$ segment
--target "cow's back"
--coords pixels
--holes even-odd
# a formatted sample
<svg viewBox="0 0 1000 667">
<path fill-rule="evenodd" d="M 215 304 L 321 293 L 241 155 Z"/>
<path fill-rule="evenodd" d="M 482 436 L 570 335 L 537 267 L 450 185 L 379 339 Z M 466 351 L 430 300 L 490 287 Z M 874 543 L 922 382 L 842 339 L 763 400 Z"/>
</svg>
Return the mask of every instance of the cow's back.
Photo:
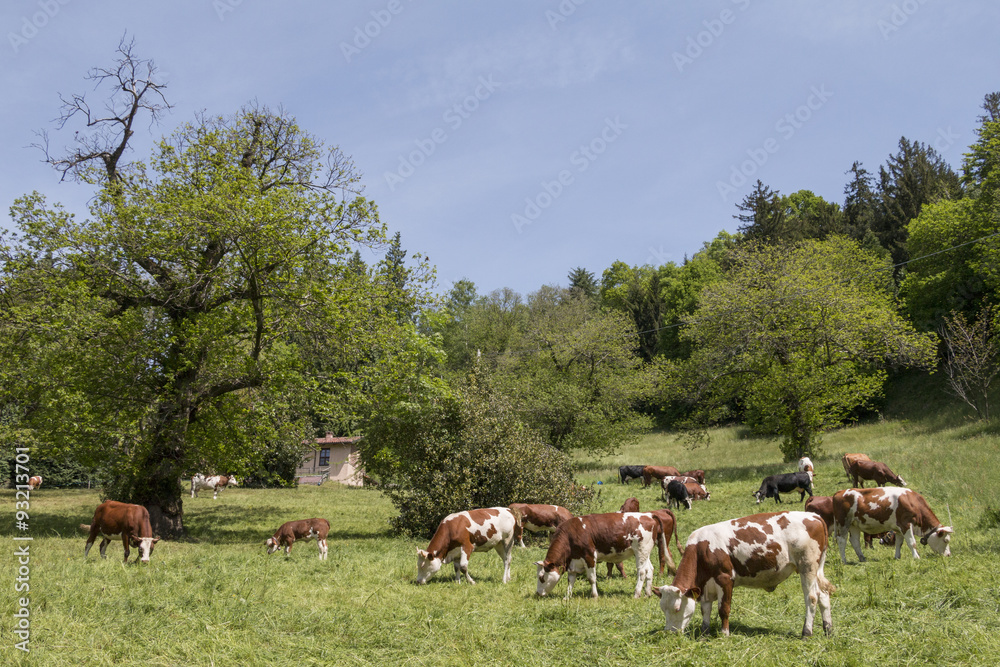
<svg viewBox="0 0 1000 667">
<path fill-rule="evenodd" d="M 148 511 L 144 506 L 124 503 L 109 500 L 98 506 L 95 511 L 93 523 L 103 534 L 118 534 L 124 531 L 138 537 L 152 537 Z"/>
</svg>

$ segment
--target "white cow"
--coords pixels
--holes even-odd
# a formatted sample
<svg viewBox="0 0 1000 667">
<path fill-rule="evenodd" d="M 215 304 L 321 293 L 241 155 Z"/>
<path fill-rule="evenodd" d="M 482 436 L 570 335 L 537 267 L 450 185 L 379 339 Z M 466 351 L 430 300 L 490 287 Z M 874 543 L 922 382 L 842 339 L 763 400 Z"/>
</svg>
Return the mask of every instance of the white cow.
<svg viewBox="0 0 1000 667">
<path fill-rule="evenodd" d="M 212 489 L 214 492 L 213 499 L 217 499 L 219 491 L 230 486 L 239 486 L 237 478 L 233 476 L 218 475 L 208 476 L 198 473 L 192 477 L 191 484 L 191 499 L 197 497 L 197 491 L 205 489 Z"/>
</svg>

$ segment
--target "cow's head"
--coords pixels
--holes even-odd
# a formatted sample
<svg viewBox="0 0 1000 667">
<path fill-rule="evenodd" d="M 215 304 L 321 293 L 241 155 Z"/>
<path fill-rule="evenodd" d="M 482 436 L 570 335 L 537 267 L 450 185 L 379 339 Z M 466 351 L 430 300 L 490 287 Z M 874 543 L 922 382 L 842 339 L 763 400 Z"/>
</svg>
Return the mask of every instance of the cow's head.
<svg viewBox="0 0 1000 667">
<path fill-rule="evenodd" d="M 751 494 L 756 500 L 758 505 L 766 498 L 765 491 L 759 490 Z"/>
<path fill-rule="evenodd" d="M 132 537 L 129 542 L 139 550 L 139 562 L 148 563 L 154 547 L 157 542 L 160 541 L 160 538 L 148 537 L 140 538 Z"/>
<path fill-rule="evenodd" d="M 550 593 L 558 582 L 561 575 L 560 569 L 555 564 L 544 561 L 537 561 L 536 564 L 538 571 L 536 593 L 539 596 L 544 597 Z"/>
<path fill-rule="evenodd" d="M 950 544 L 951 535 L 954 531 L 952 527 L 940 527 L 921 538 L 921 543 L 925 545 L 929 545 L 933 551 L 944 556 L 951 556 L 949 542 Z"/>
<path fill-rule="evenodd" d="M 272 554 L 276 551 L 281 547 L 277 540 L 272 537 L 268 537 L 264 542 L 264 546 L 267 546 L 267 554 Z"/>
<path fill-rule="evenodd" d="M 417 550 L 418 560 L 418 567 L 417 584 L 425 584 L 430 577 L 440 570 L 443 564 L 443 558 L 432 557 L 429 552 L 418 548 Z"/>
<path fill-rule="evenodd" d="M 228 479 L 227 486 L 231 486 L 238 487 L 239 485 L 238 479 L 234 476 L 229 476 Z"/>
<path fill-rule="evenodd" d="M 697 607 L 696 601 L 701 595 L 701 588 L 695 587 L 684 591 L 674 586 L 665 586 L 663 587 L 653 587 L 653 591 L 660 599 L 660 606 L 665 616 L 665 632 L 676 632 L 681 633 L 685 630 Z"/>
</svg>

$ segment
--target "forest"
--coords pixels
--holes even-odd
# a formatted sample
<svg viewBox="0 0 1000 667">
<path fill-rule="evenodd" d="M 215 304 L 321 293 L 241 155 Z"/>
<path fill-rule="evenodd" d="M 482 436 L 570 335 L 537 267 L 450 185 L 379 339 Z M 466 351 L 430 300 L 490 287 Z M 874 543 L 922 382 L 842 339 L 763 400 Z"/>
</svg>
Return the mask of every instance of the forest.
<svg viewBox="0 0 1000 667">
<path fill-rule="evenodd" d="M 40 145 L 53 169 L 94 188 L 88 217 L 81 219 L 37 193 L 27 193 L 11 206 L 12 229 L 0 236 L 0 427 L 4 440 L 101 480 L 103 496 L 145 505 L 160 536 L 184 535 L 181 479 L 196 470 L 221 470 L 255 479 L 261 486 L 291 484 L 303 442 L 318 434 L 361 435 L 362 464 L 399 511 L 393 526 L 403 534 L 426 535 L 450 510 L 523 501 L 579 507 L 591 491 L 575 484 L 572 455 L 611 453 L 655 429 L 676 433 L 692 447 L 709 446 L 708 427 L 736 424 L 776 440 L 786 461 L 821 452 L 824 432 L 878 414 L 887 383 L 908 372 L 939 372 L 975 419 L 990 420 L 991 383 L 1000 370 L 1000 333 L 996 316 L 1000 283 L 1000 92 L 985 94 L 975 140 L 956 170 L 928 144 L 907 138 L 872 172 L 856 161 L 846 172 L 843 202 L 829 202 L 805 188 L 785 195 L 759 181 L 734 211 L 735 232 L 721 232 L 683 262 L 637 266 L 615 261 L 600 274 L 568 266 L 567 285 L 545 285 L 526 296 L 507 289 L 482 294 L 464 279 L 442 290 L 426 257 L 408 252 L 361 190 L 362 177 L 350 157 L 304 130 L 288 112 L 253 103 L 226 115 L 200 115 L 160 138 L 146 159 L 129 160 L 135 129 L 161 117 L 171 105 L 152 65 L 123 43 L 115 63 L 90 75 L 103 100 L 64 97 L 57 132 L 79 128 L 63 153 Z M 362 260 L 361 247 L 385 253 L 371 266 Z"/>
</svg>

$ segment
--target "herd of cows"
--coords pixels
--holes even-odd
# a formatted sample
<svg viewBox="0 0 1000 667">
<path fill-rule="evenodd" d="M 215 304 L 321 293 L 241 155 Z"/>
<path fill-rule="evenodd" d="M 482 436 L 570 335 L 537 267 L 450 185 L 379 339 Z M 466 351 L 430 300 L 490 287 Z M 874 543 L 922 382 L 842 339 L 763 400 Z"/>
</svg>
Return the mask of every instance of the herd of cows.
<svg viewBox="0 0 1000 667">
<path fill-rule="evenodd" d="M 728 636 L 733 587 L 746 586 L 772 591 L 793 573 L 799 573 L 806 607 L 802 636 L 811 636 L 817 608 L 826 634 L 832 631 L 830 593 L 835 589 L 823 573 L 831 533 L 836 535 L 842 561 L 847 563 L 845 550 L 848 537 L 860 561 L 864 561 L 859 535 L 884 535 L 882 543 L 895 544 L 897 560 L 904 541 L 917 559 L 916 539 L 940 555 L 949 556 L 952 527 L 942 526 L 921 495 L 905 487 L 905 482 L 885 465 L 862 454 L 845 454 L 842 461 L 853 487 L 825 497 L 812 495 L 814 469 L 810 458 L 800 459 L 797 472 L 767 476 L 753 495 L 759 504 L 768 497 L 780 503 L 780 494 L 800 491 L 800 502 L 809 496 L 804 510 L 757 514 L 703 526 L 692 532 L 681 550 L 676 529 L 676 518 L 670 508 L 640 513 L 638 500 L 630 497 L 618 512 L 575 516 L 560 506 L 525 504 L 463 511 L 444 517 L 426 549 L 418 549 L 417 584 L 423 584 L 446 564 L 453 563 L 456 581 L 475 583 L 467 570 L 471 553 L 496 550 L 504 562 L 503 584 L 509 581 L 513 546 L 522 542 L 523 529 L 551 534 L 545 559 L 536 562 L 538 596 L 549 595 L 564 573 L 567 578 L 566 598 L 570 598 L 577 576 L 586 576 L 592 597 L 598 597 L 596 570 L 598 562 L 608 563 L 608 576 L 626 560 L 634 557 L 637 569 L 635 596 L 657 594 L 665 620 L 665 630 L 683 632 L 700 605 L 703 633 L 708 631 L 713 604 L 718 601 L 722 633 Z M 702 469 L 682 473 L 670 466 L 620 466 L 620 483 L 640 478 L 646 488 L 657 479 L 669 504 L 690 509 L 692 499 L 709 499 Z M 650 557 L 655 546 L 660 550 L 659 571 L 666 566 L 674 578 L 670 586 L 652 587 L 654 569 Z M 676 567 L 668 547 L 672 535 L 681 558 Z M 864 488 L 865 480 L 875 482 L 875 488 Z"/>
<path fill-rule="evenodd" d="M 610 577 L 615 566 L 624 577 L 623 562 L 633 557 L 638 571 L 634 597 L 658 595 L 667 631 L 684 631 L 699 605 L 702 612 L 702 631 L 707 633 L 713 604 L 718 600 L 722 634 L 728 635 L 733 587 L 744 586 L 773 590 L 793 573 L 799 573 L 806 607 L 802 636 L 811 636 L 817 608 L 826 634 L 832 631 L 830 593 L 835 589 L 823 573 L 831 533 L 836 535 L 843 563 L 848 537 L 860 561 L 864 561 L 859 535 L 881 536 L 883 544 L 895 544 L 897 560 L 904 542 L 918 559 L 916 540 L 947 557 L 953 528 L 941 525 L 923 497 L 911 489 L 884 464 L 861 454 L 845 454 L 841 462 L 854 486 L 830 496 L 813 496 L 814 465 L 807 457 L 800 460 L 797 472 L 767 476 L 753 495 L 759 504 L 769 497 L 780 503 L 780 493 L 800 492 L 800 502 L 808 495 L 804 510 L 763 513 L 707 525 L 692 531 L 682 550 L 671 505 L 691 510 L 692 500 L 709 499 L 703 470 L 680 471 L 670 466 L 620 466 L 620 483 L 640 478 L 646 488 L 656 480 L 669 507 L 643 513 L 636 498 L 628 498 L 618 512 L 573 516 L 569 510 L 553 505 L 515 503 L 509 506 L 460 511 L 443 518 L 426 549 L 418 549 L 417 584 L 424 584 L 446 564 L 453 563 L 456 581 L 475 583 L 467 570 L 471 553 L 496 550 L 503 562 L 503 583 L 509 582 L 514 545 L 523 546 L 523 530 L 549 533 L 549 545 L 544 559 L 536 562 L 538 596 L 550 594 L 564 573 L 567 579 L 566 599 L 571 596 L 576 577 L 586 576 L 592 597 L 598 597 L 596 566 L 605 561 Z M 92 523 L 80 527 L 90 533 L 85 548 L 85 557 L 98 536 L 102 538 L 100 553 L 104 557 L 112 536 L 121 535 L 126 563 L 132 546 L 140 549 L 138 561 L 147 562 L 158 539 L 153 536 L 146 507 L 108 500 L 96 509 Z M 265 543 L 268 555 L 283 547 L 287 555 L 295 541 L 318 538 L 320 560 L 327 558 L 328 520 L 314 518 L 286 522 Z M 239 483 L 233 476 L 193 476 L 190 494 L 211 488 L 216 499 L 220 490 Z M 659 573 L 666 569 L 675 577 L 669 586 L 653 587 L 652 549 L 659 549 Z M 675 566 L 669 547 L 672 537 L 681 558 Z M 875 482 L 875 488 L 864 488 L 864 481 Z"/>
</svg>

